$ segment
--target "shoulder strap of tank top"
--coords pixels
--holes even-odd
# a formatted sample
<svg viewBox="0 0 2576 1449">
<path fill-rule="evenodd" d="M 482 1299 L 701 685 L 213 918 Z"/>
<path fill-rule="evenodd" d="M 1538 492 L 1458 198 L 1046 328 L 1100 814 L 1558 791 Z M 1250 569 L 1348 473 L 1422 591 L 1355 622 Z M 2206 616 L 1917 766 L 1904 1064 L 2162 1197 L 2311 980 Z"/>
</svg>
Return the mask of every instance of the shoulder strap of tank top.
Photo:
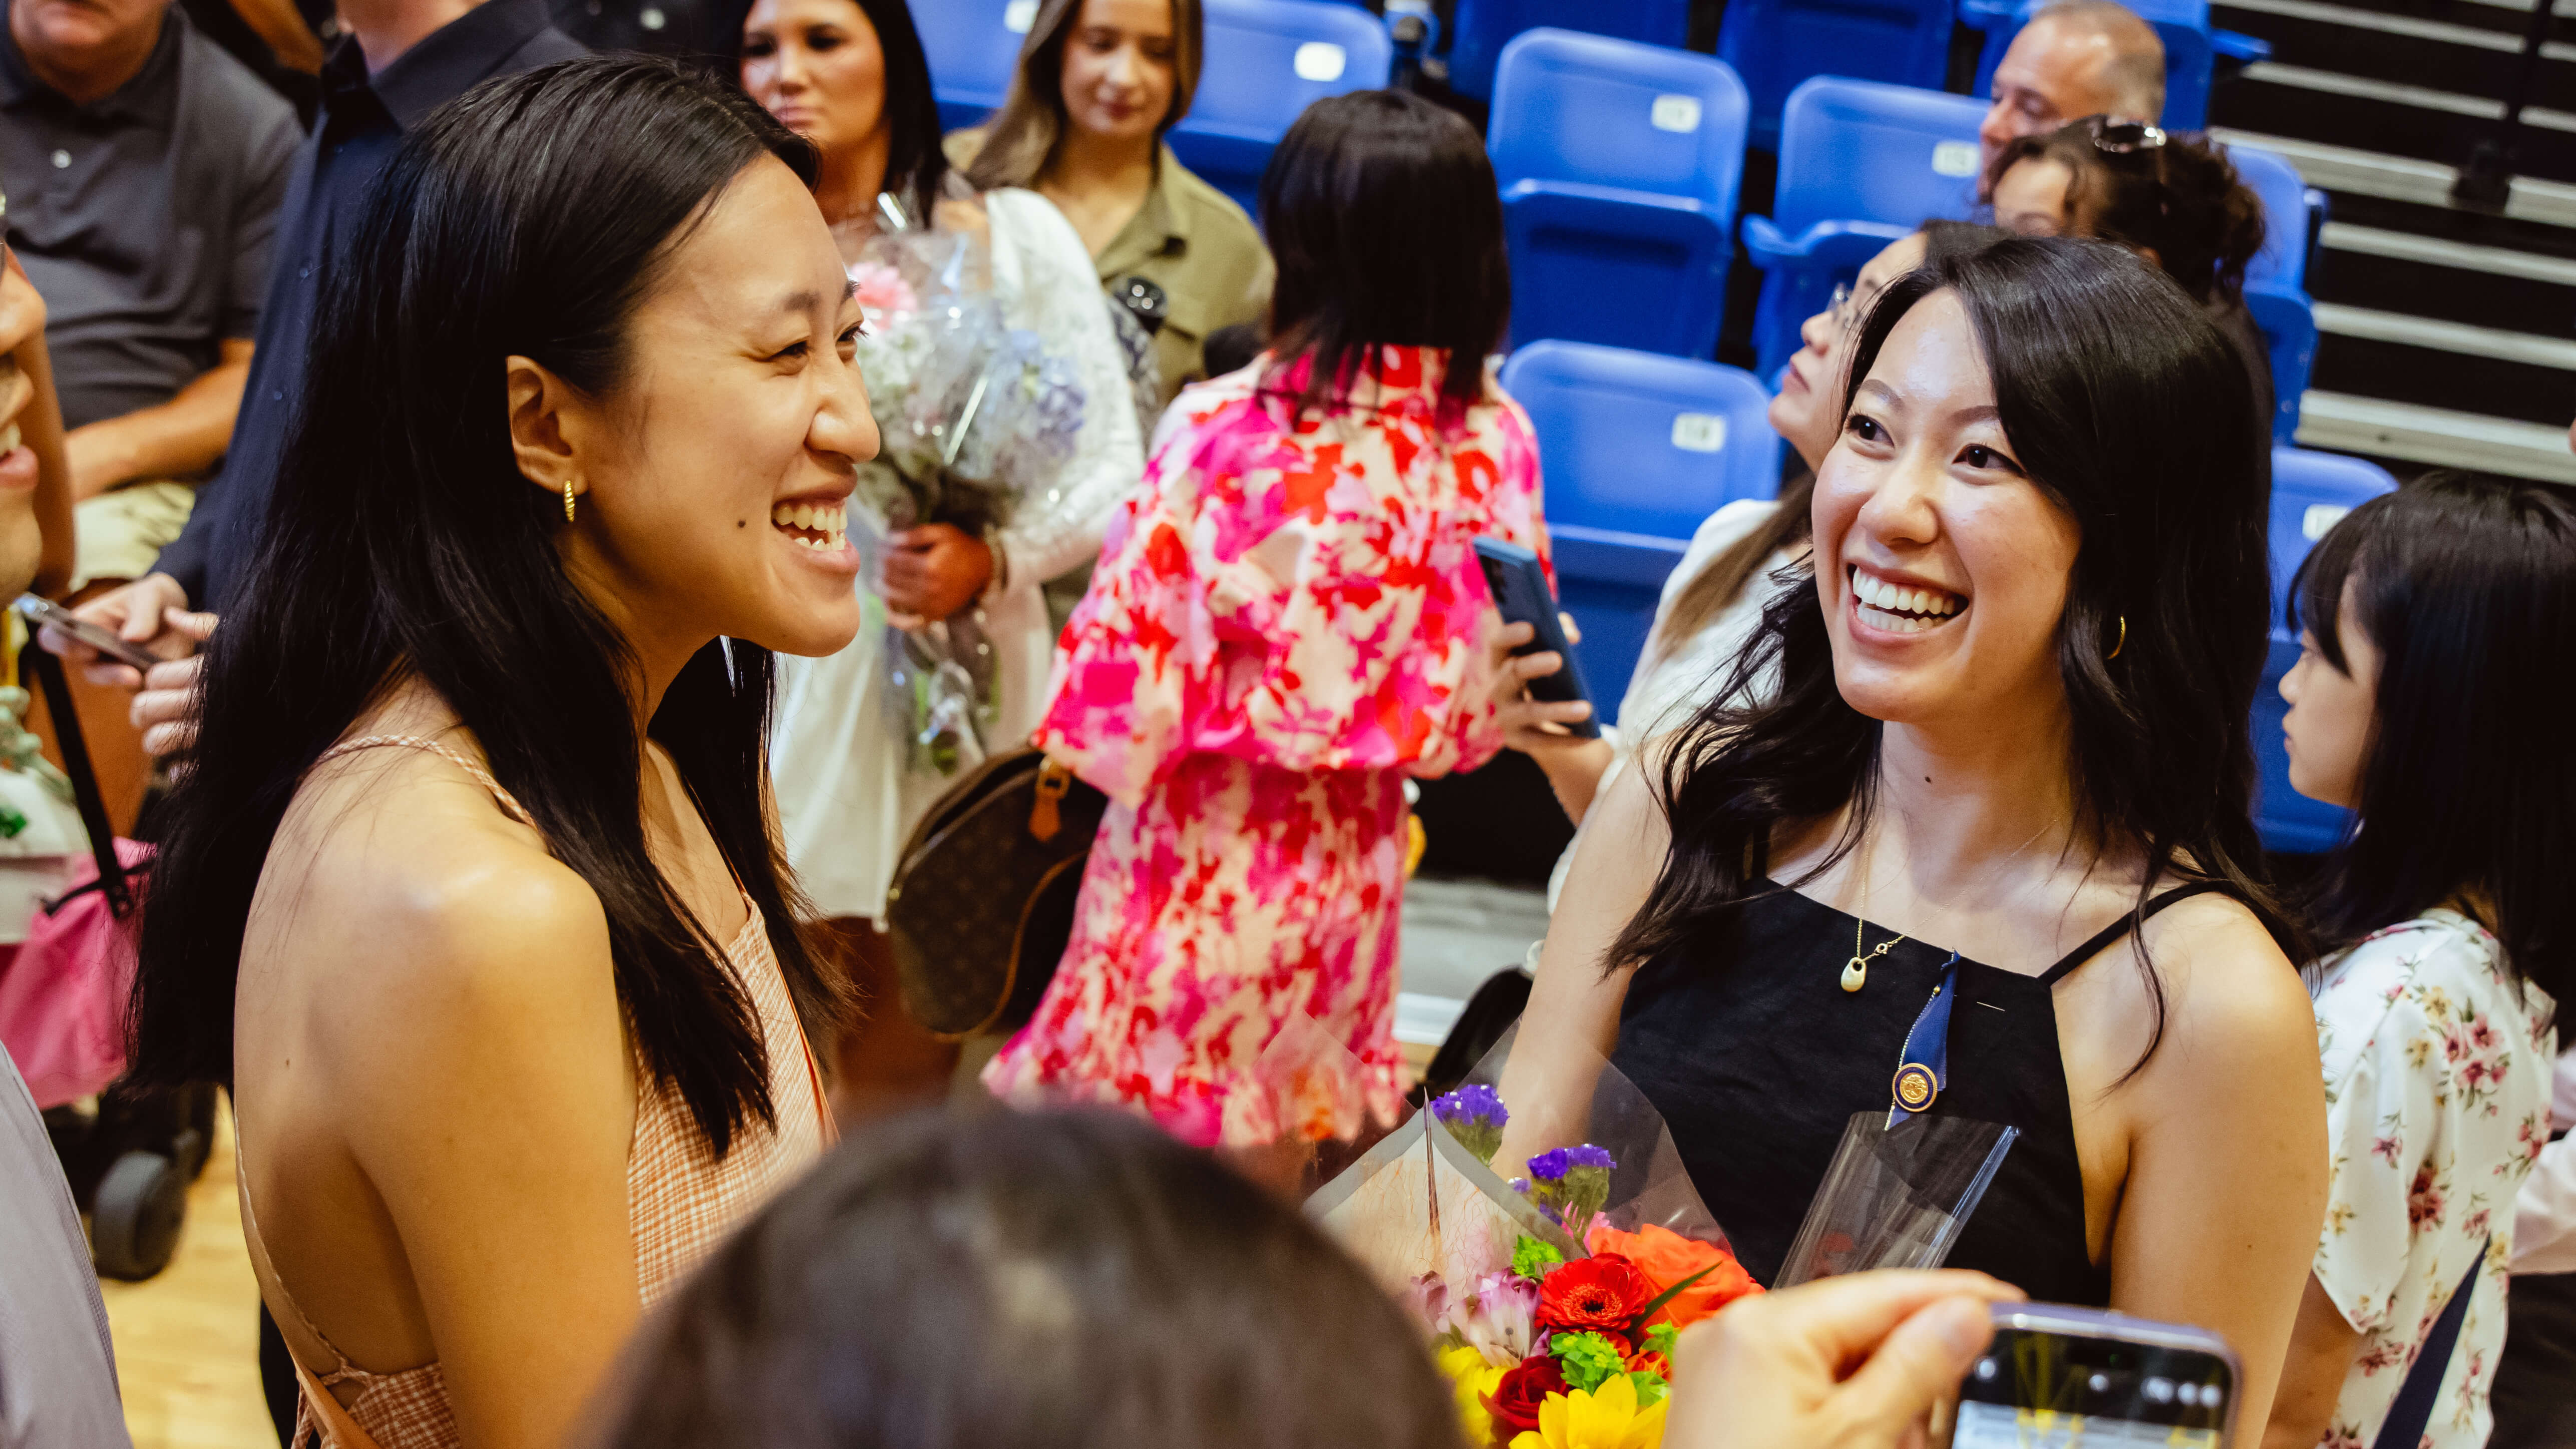
<svg viewBox="0 0 2576 1449">
<path fill-rule="evenodd" d="M 461 753 L 429 739 L 406 735 L 369 735 L 340 742 L 318 756 L 315 764 L 370 748 L 390 747 L 407 748 L 434 754 L 456 765 L 491 793 L 504 813 L 517 822 L 534 828 L 536 824 L 531 814 L 481 766 Z"/>
<path fill-rule="evenodd" d="M 2136 927 L 2169 906 L 2198 895 L 2214 892 L 2234 893 L 2226 883 L 2218 881 L 2196 881 L 2181 885 L 2152 897 L 2134 915 L 2124 914 L 2066 955 L 2039 978 L 2042 985 L 2052 986 Z"/>
</svg>

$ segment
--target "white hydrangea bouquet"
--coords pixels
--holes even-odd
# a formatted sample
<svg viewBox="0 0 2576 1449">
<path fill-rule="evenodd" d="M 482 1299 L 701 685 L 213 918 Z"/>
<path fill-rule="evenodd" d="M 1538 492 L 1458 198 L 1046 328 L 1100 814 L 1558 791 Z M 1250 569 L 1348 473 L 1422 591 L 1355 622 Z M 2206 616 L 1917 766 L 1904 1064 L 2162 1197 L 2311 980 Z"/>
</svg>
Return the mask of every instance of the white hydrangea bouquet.
<svg viewBox="0 0 2576 1449">
<path fill-rule="evenodd" d="M 919 524 L 946 523 L 987 540 L 1009 524 L 1021 502 L 1056 485 L 1073 456 L 1087 398 L 1068 360 L 1047 353 L 1037 333 L 1009 326 L 991 284 L 990 251 L 979 202 L 965 191 L 925 220 L 892 194 L 880 195 L 878 227 L 863 237 L 844 236 L 844 255 L 865 316 L 856 357 L 881 437 L 878 465 L 860 469 L 857 503 L 877 536 Z M 981 760 L 997 709 L 993 657 L 977 607 L 942 620 L 889 616 L 886 659 L 893 703 L 917 765 L 948 775 Z"/>
</svg>

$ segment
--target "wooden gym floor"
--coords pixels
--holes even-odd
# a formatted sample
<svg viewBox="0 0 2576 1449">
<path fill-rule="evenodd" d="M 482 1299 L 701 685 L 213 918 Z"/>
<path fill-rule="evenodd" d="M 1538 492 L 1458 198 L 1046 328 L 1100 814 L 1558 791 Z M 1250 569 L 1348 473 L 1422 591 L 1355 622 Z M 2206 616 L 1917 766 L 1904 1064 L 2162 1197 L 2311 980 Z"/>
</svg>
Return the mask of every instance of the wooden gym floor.
<svg viewBox="0 0 2576 1449">
<path fill-rule="evenodd" d="M 112 1328 L 127 1423 L 137 1449 L 278 1449 L 263 1399 L 257 1361 L 258 1296 L 242 1235 L 235 1185 L 231 1123 L 228 1106 L 219 1111 L 216 1139 L 203 1174 L 190 1191 L 182 1239 L 170 1267 L 145 1283 L 102 1282 L 101 1289 Z"/>
</svg>

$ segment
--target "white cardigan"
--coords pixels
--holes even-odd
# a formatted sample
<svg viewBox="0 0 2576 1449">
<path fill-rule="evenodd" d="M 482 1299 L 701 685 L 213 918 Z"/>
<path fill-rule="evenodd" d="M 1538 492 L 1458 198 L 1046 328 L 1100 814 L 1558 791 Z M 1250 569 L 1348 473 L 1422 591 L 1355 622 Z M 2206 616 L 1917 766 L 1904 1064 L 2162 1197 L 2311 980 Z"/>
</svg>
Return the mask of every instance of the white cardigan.
<svg viewBox="0 0 2576 1449">
<path fill-rule="evenodd" d="M 1055 641 L 1042 589 L 1045 582 L 1096 560 L 1108 516 L 1142 477 L 1143 451 L 1127 370 L 1088 251 L 1055 207 L 1035 192 L 1008 187 L 985 194 L 993 284 L 1008 325 L 1036 332 L 1048 353 L 1070 361 L 1085 392 L 1085 418 L 1060 485 L 1022 503 L 1002 535 L 995 586 L 984 599 L 986 632 L 995 650 L 998 719 L 986 736 L 996 751 L 1026 738 L 1041 716 Z M 853 644 L 826 659 L 782 658 L 771 762 L 787 855 L 807 894 L 825 917 L 882 919 L 889 882 L 906 834 L 955 779 L 911 769 L 882 662 L 886 607 L 862 579 L 863 624 Z"/>
</svg>

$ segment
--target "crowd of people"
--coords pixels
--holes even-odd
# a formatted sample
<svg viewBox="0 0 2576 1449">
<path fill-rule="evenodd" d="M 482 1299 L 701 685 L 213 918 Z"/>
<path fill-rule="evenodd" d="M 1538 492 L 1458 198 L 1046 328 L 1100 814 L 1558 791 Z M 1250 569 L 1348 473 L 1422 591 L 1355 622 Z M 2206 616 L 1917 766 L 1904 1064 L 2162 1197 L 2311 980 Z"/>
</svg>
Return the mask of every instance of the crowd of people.
<svg viewBox="0 0 2576 1449">
<path fill-rule="evenodd" d="M 0 305 L 0 584 L 52 593 L 163 663 L 139 671 L 62 632 L 42 642 L 117 689 L 161 774 L 132 995 L 132 1087 L 225 1086 L 284 1439 L 345 1449 L 563 1445 L 1457 1444 L 1460 1419 L 1415 1323 L 1290 1202 L 1318 1147 L 1392 1126 L 1413 1083 L 1394 1036 L 1398 916 L 1413 849 L 1407 782 L 1527 753 L 1575 823 L 1503 1091 L 1506 1159 L 1579 1133 L 1578 1063 L 1606 1058 L 1642 1090 L 1747 1270 L 1774 1279 L 1850 1117 L 1881 1109 L 1920 1019 L 1947 1021 L 1937 1109 L 2020 1133 L 1940 1274 L 1868 1273 L 1745 1300 L 1678 1340 L 1668 1438 L 1676 1447 L 1907 1443 L 1989 1341 L 1988 1305 L 2027 1296 L 2211 1329 L 2240 1355 L 2239 1437 L 2283 1449 L 2379 1442 L 2413 1383 L 2432 1446 L 2575 1443 L 2548 1319 L 2507 1335 L 2509 1275 L 2576 1268 L 2576 1153 L 2556 1143 L 2554 1001 L 2576 989 L 2576 762 L 2551 739 L 2576 609 L 2576 501 L 2544 485 L 2435 473 L 2325 531 L 2288 592 L 2290 783 L 2361 824 L 2293 875 L 2255 837 L 2252 708 L 2277 610 L 2268 544 L 2272 383 L 2241 293 L 2265 219 L 2218 142 L 2163 132 L 2156 32 L 2112 0 L 2055 0 L 1998 66 L 1974 222 L 1928 220 L 1838 290 L 1773 384 L 1784 486 L 1710 515 L 1675 568 L 1613 729 L 1530 691 L 1566 663 L 1496 616 L 1479 542 L 1550 558 L 1541 449 L 1497 375 L 1511 288 L 1495 175 L 1468 120 L 1407 90 L 1318 101 L 1279 143 L 1251 218 L 1164 144 L 1193 102 L 1204 35 L 1198 0 L 1044 0 L 1003 106 L 948 135 L 907 0 L 753 0 L 714 67 L 584 51 L 535 0 L 342 0 L 302 141 L 293 103 L 164 0 L 9 0 L 0 74 L 8 259 Z M 891 913 L 923 822 L 1028 748 L 1105 799 L 1062 950 L 1025 1020 L 944 1033 L 907 1010 Z M 0 1256 L 0 1445 L 121 1443 L 113 1367 L 73 1207 L 15 1070 L 0 1085 L 0 1207 L 34 1247 Z M 1010 352 L 1008 375 L 949 367 L 969 334 Z M 952 897 L 1028 921 L 999 874 Z M 1292 1100 L 1272 1056 L 1314 1038 Z"/>
</svg>

